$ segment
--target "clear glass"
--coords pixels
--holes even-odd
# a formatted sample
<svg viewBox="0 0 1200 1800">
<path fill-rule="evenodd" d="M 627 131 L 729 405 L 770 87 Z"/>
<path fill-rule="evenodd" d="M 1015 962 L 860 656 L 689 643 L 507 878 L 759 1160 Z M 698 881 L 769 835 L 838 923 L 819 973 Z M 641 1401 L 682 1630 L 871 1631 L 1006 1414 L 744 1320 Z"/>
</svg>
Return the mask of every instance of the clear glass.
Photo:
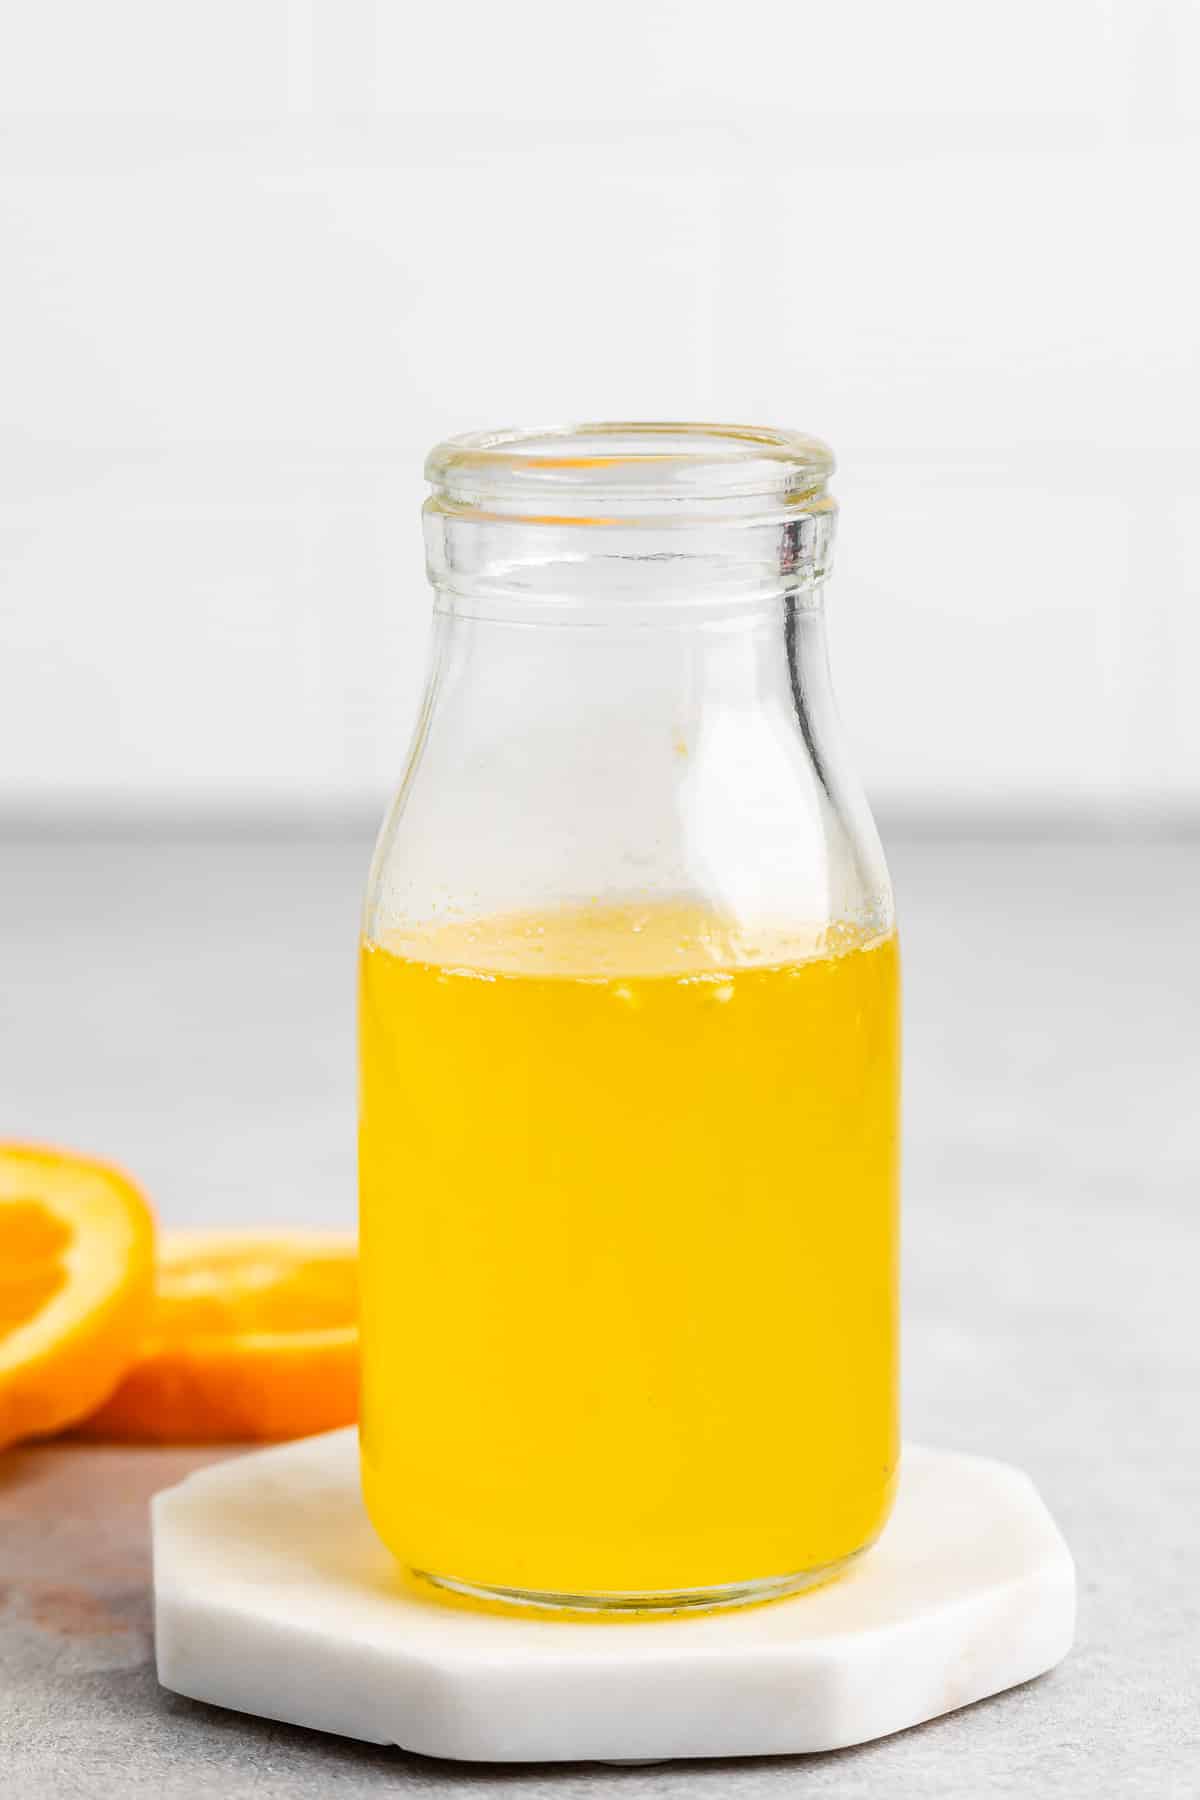
<svg viewBox="0 0 1200 1800">
<path fill-rule="evenodd" d="M 378 1532 L 409 1570 L 456 1591 L 532 1606 L 633 1610 L 742 1604 L 827 1579 L 873 1540 L 890 1508 L 897 1470 L 898 963 L 890 883 L 875 829 L 842 747 L 829 686 L 822 601 L 833 536 L 830 452 L 800 435 L 734 426 L 611 424 L 463 437 L 432 452 L 424 520 L 436 616 L 429 680 L 406 772 L 381 833 L 365 911 L 361 985 L 362 1458 L 365 1499 Z"/>
</svg>

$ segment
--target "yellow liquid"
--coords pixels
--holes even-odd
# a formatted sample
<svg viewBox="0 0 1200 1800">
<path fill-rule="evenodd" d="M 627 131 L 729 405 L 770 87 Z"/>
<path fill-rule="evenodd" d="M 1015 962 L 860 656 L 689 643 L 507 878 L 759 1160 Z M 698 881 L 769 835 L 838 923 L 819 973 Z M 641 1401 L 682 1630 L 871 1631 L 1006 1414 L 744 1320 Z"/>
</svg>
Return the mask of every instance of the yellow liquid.
<svg viewBox="0 0 1200 1800">
<path fill-rule="evenodd" d="M 364 946 L 361 995 L 362 1456 L 366 1502 L 379 1534 L 408 1567 L 480 1586 L 565 1595 L 673 1591 L 772 1581 L 833 1566 L 874 1538 L 889 1511 L 897 1466 L 897 1238 L 898 962 L 895 938 L 756 937 L 750 950 L 714 916 L 682 906 L 645 905 L 493 919 Z"/>
</svg>

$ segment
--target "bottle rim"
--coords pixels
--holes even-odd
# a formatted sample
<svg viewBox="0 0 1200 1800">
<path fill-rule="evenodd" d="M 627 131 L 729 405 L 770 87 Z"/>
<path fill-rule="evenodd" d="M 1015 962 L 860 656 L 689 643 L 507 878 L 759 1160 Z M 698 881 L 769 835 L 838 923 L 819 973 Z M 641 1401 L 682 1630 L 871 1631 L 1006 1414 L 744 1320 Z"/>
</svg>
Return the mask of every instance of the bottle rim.
<svg viewBox="0 0 1200 1800">
<path fill-rule="evenodd" d="M 430 505 L 497 518 L 507 516 L 558 523 L 629 523 L 631 516 L 663 518 L 714 511 L 787 514 L 834 507 L 824 488 L 836 465 L 831 449 L 819 439 L 797 431 L 769 427 L 698 422 L 608 421 L 471 432 L 444 440 L 429 453 L 424 473 L 433 490 Z"/>
</svg>

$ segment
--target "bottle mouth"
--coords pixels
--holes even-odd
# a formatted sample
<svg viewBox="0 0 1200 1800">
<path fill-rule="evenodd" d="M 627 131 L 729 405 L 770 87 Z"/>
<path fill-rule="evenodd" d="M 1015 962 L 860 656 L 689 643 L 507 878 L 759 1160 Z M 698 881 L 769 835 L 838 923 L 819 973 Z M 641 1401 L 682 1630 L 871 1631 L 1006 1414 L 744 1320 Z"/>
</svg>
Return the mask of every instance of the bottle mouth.
<svg viewBox="0 0 1200 1800">
<path fill-rule="evenodd" d="M 801 433 L 737 425 L 615 422 L 475 433 L 447 440 L 430 453 L 425 472 L 433 490 L 424 507 L 427 567 L 441 604 L 476 616 L 535 617 L 549 604 L 557 617 L 662 617 L 673 611 L 690 614 L 819 590 L 831 567 L 836 504 L 826 488 L 834 461 L 827 446 Z"/>
<path fill-rule="evenodd" d="M 424 472 L 434 492 L 428 505 L 440 511 L 560 525 L 628 525 L 639 518 L 658 525 L 731 515 L 755 522 L 835 509 L 825 487 L 835 468 L 832 452 L 822 441 L 798 432 L 743 425 L 667 422 L 605 422 L 478 432 L 450 438 L 431 450 Z"/>
</svg>

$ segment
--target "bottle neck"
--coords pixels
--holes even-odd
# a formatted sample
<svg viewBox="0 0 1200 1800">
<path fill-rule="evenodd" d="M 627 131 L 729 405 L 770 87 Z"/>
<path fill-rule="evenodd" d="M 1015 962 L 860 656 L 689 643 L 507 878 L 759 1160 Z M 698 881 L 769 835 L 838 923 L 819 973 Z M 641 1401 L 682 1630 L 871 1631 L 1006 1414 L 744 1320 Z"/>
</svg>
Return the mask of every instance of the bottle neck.
<svg viewBox="0 0 1200 1800">
<path fill-rule="evenodd" d="M 680 614 L 711 619 L 768 602 L 816 594 L 831 571 L 835 509 L 827 495 L 785 515 L 751 510 L 758 502 L 737 503 L 738 511 L 658 518 L 520 518 L 483 514 L 439 493 L 426 504 L 424 516 L 428 572 L 441 606 L 477 616 L 536 621 L 543 617 L 561 617 L 589 623 L 662 621 Z"/>
<path fill-rule="evenodd" d="M 561 614 L 649 610 L 656 616 L 679 609 L 719 608 L 816 589 L 829 574 L 836 508 L 827 486 L 835 464 L 827 445 L 797 432 L 752 426 L 612 421 L 550 428 L 477 433 L 447 441 L 430 452 L 425 471 L 432 490 L 424 509 L 428 567 L 433 585 L 462 609 L 511 614 L 544 605 Z"/>
</svg>

